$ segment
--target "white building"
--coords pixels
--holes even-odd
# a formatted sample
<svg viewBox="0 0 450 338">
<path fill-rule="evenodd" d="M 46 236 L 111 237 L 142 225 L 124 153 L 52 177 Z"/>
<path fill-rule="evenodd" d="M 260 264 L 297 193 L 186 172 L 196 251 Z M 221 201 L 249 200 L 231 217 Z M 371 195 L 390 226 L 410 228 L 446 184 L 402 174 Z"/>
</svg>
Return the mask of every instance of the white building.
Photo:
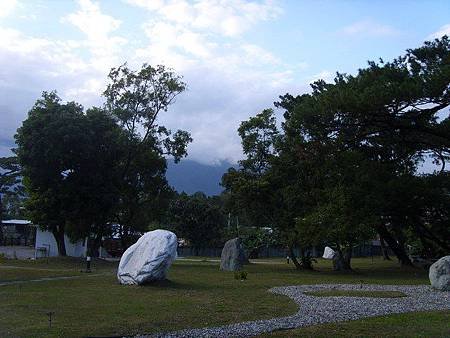
<svg viewBox="0 0 450 338">
<path fill-rule="evenodd" d="M 0 247 L 9 252 L 20 251 L 23 255 L 17 255 L 23 258 L 31 258 L 54 257 L 59 255 L 57 244 L 52 232 L 40 229 L 39 226 L 33 224 L 27 220 L 4 220 L 0 222 Z M 86 257 L 87 253 L 87 238 L 74 242 L 66 235 L 64 235 L 65 247 L 67 256 L 76 257 Z M 106 250 L 102 247 L 99 248 L 99 257 L 110 257 Z"/>
<path fill-rule="evenodd" d="M 49 256 L 50 257 L 58 256 L 58 249 L 56 241 L 52 233 L 48 231 L 44 231 L 36 227 L 36 234 L 35 247 L 36 253 L 35 257 L 37 258 Z M 75 242 L 72 242 L 68 236 L 64 234 L 65 247 L 67 256 L 76 257 L 85 257 L 87 252 L 87 241 L 86 239 Z"/>
</svg>

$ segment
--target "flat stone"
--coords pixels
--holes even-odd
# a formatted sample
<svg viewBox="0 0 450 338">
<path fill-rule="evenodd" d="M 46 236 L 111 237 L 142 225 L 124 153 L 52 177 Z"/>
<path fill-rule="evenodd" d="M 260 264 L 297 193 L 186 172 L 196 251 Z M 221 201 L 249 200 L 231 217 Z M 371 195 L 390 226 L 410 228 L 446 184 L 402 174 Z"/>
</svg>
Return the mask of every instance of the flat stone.
<svg viewBox="0 0 450 338">
<path fill-rule="evenodd" d="M 136 284 L 141 285 L 151 282 L 165 279 L 170 266 L 177 256 L 177 238 L 175 234 L 169 231 L 163 230 L 155 230 L 146 233 L 140 237 L 138 241 L 127 249 L 122 256 L 118 267 L 117 278 L 121 284 L 130 285 Z"/>
<path fill-rule="evenodd" d="M 220 269 L 227 271 L 237 271 L 241 269 L 244 264 L 248 262 L 243 245 L 242 239 L 238 238 L 234 238 L 226 242 L 222 251 L 221 256 L 221 260 Z"/>
<path fill-rule="evenodd" d="M 429 276 L 430 282 L 432 287 L 438 290 L 445 291 L 450 291 L 450 256 L 444 256 L 434 263 L 431 266 L 429 270 Z"/>
</svg>

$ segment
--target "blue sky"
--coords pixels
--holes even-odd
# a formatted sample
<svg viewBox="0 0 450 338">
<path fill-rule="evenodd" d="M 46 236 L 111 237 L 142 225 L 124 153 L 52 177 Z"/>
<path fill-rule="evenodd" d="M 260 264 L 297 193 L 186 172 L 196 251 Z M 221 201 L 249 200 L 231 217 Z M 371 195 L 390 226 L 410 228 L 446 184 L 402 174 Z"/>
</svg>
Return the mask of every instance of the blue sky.
<svg viewBox="0 0 450 338">
<path fill-rule="evenodd" d="M 179 97 L 168 113 L 161 117 L 161 121 L 173 129 L 185 129 L 192 133 L 195 142 L 189 147 L 189 158 L 206 163 L 213 163 L 223 160 L 237 161 L 241 156 L 240 143 L 236 130 L 240 122 L 272 105 L 279 95 L 289 92 L 295 94 L 307 91 L 311 81 L 320 78 L 331 81 L 336 71 L 352 73 L 365 66 L 367 60 L 391 59 L 402 54 L 405 49 L 419 46 L 426 40 L 450 33 L 450 1 L 288 1 L 200 0 L 196 1 L 174 0 L 114 0 L 102 1 L 0 0 L 0 146 L 0 156 L 8 155 L 13 143 L 13 134 L 42 91 L 56 89 L 64 100 L 76 100 L 86 107 L 102 104 L 101 93 L 105 89 L 107 70 L 126 61 L 135 69 L 143 63 L 167 65 L 183 76 L 189 89 Z"/>
</svg>

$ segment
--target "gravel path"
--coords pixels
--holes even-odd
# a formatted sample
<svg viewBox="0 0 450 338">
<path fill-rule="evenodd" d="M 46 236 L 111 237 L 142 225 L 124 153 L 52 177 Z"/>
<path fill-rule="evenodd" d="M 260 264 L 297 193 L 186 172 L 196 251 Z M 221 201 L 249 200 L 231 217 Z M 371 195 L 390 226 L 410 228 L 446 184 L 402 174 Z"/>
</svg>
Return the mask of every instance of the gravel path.
<svg viewBox="0 0 450 338">
<path fill-rule="evenodd" d="M 252 321 L 211 328 L 191 329 L 153 335 L 144 335 L 139 337 L 241 337 L 251 336 L 282 329 L 291 329 L 323 323 L 353 320 L 368 317 L 399 313 L 419 311 L 442 310 L 450 309 L 450 292 L 433 291 L 429 286 L 422 285 L 418 286 L 355 285 L 351 284 L 324 284 L 320 285 L 310 285 L 279 287 L 268 290 L 274 293 L 288 296 L 298 304 L 299 308 L 298 312 L 292 316 L 263 320 Z M 311 291 L 334 288 L 342 290 L 391 291 L 401 291 L 408 297 L 394 298 L 343 297 L 320 297 L 304 295 L 304 291 Z"/>
</svg>

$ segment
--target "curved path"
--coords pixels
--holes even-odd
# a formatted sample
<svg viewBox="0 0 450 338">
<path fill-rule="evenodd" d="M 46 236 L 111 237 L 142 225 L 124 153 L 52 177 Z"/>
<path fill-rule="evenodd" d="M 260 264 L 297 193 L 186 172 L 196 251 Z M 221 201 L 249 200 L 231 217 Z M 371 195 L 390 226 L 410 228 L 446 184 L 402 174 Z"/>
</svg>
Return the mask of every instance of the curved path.
<svg viewBox="0 0 450 338">
<path fill-rule="evenodd" d="M 269 291 L 274 293 L 288 296 L 296 302 L 299 307 L 298 311 L 292 316 L 246 322 L 210 328 L 190 329 L 152 335 L 144 335 L 139 337 L 239 337 L 252 336 L 267 332 L 284 329 L 290 329 L 330 322 L 337 322 L 391 314 L 419 311 L 444 310 L 450 309 L 450 292 L 436 291 L 425 285 L 416 286 L 372 285 L 339 284 L 323 284 L 319 285 L 306 285 L 271 288 Z M 346 290 L 385 291 L 401 291 L 408 297 L 392 298 L 346 297 L 320 297 L 305 295 L 304 291 L 312 291 L 331 288 Z"/>
</svg>

